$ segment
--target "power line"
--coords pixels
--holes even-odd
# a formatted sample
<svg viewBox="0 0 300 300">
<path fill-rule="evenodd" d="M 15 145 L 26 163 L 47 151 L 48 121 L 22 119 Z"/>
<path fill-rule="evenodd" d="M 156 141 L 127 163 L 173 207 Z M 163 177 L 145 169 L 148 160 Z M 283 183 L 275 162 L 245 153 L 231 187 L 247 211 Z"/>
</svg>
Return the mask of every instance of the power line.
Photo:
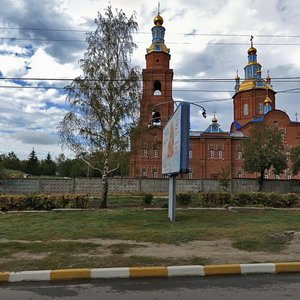
<svg viewBox="0 0 300 300">
<path fill-rule="evenodd" d="M 48 89 L 61 90 L 65 90 L 65 87 L 49 86 L 22 86 L 0 85 L 0 88 L 15 89 Z M 235 91 L 233 90 L 225 90 L 205 89 L 174 89 L 171 91 L 176 92 L 190 92 L 209 93 L 235 93 Z M 293 89 L 289 89 L 285 90 L 277 91 L 277 93 L 293 93 L 297 94 L 300 93 L 300 88 L 295 88 Z"/>
<path fill-rule="evenodd" d="M 269 34 L 263 34 L 247 33 L 237 34 L 215 33 L 201 33 L 192 32 L 188 33 L 176 33 L 187 37 L 192 36 L 206 36 L 227 37 L 250 37 L 248 36 L 253 35 L 256 37 L 260 37 L 265 38 L 265 37 L 272 38 L 300 38 L 300 35 L 291 35 Z M 31 31 L 43 31 L 64 32 L 75 32 L 86 33 L 96 29 L 94 28 L 87 28 L 86 30 L 78 29 L 69 29 L 47 28 L 42 28 L 20 27 L 9 27 L 1 26 L 0 29 L 3 30 L 10 30 Z M 151 32 L 143 32 L 142 31 L 137 33 L 133 32 L 133 34 L 140 34 L 151 35 Z"/>
<path fill-rule="evenodd" d="M 19 89 L 51 89 L 64 90 L 65 88 L 65 87 L 47 86 L 24 86 L 0 85 L 0 88 L 4 88 Z M 195 89 L 174 89 L 171 91 L 178 92 L 217 92 L 235 92 L 232 90 L 213 90 Z"/>
<path fill-rule="evenodd" d="M 50 42 L 48 41 L 55 42 L 79 42 L 83 43 L 87 41 L 84 40 L 80 40 L 68 39 L 52 39 L 34 38 L 17 38 L 11 37 L 13 38 L 4 37 L 0 37 L 0 40 L 20 41 L 39 41 Z"/>
<path fill-rule="evenodd" d="M 66 39 L 55 39 L 35 38 L 28 38 L 4 37 L 0 37 L 0 40 L 9 40 L 10 42 L 19 41 L 29 41 L 50 42 L 68 42 L 85 43 L 86 41 L 87 40 Z M 208 42 L 207 45 L 218 45 L 243 46 L 249 46 L 249 43 L 235 42 Z M 255 45 L 260 46 L 300 46 L 300 43 L 255 43 Z M 188 42 L 170 42 L 166 41 L 166 44 L 179 45 L 189 45 L 192 43 Z M 137 41 L 134 43 L 139 44 L 148 44 L 148 42 L 141 42 Z"/>
<path fill-rule="evenodd" d="M 173 82 L 184 82 L 191 83 L 212 82 L 235 82 L 235 78 L 175 78 L 174 77 Z M 76 78 L 54 78 L 34 77 L 30 77 L 26 78 L 22 77 L 0 77 L 0 80 L 9 80 L 32 81 L 72 81 Z M 287 83 L 292 82 L 296 82 L 294 83 L 300 82 L 300 76 L 293 76 L 289 77 L 272 77 L 272 82 L 283 82 Z M 113 81 L 117 82 L 128 81 L 133 81 L 129 79 L 94 79 L 82 78 L 82 80 L 87 81 L 95 82 L 102 81 L 106 82 L 107 81 Z M 148 81 L 141 78 L 137 80 L 139 81 Z M 240 78 L 240 81 L 244 81 L 246 79 L 244 78 Z"/>
<path fill-rule="evenodd" d="M 64 32 L 80 32 L 84 33 L 88 31 L 87 30 L 71 29 L 63 29 L 45 28 L 37 28 L 15 27 L 5 27 L 1 26 L 0 29 L 3 30 L 13 30 L 30 31 L 47 31 Z"/>
</svg>

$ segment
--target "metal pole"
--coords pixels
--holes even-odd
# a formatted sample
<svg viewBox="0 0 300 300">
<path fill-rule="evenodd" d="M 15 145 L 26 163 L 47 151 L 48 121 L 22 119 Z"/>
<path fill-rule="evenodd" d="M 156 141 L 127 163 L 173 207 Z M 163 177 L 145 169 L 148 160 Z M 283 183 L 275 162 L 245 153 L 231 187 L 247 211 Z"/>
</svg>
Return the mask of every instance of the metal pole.
<svg viewBox="0 0 300 300">
<path fill-rule="evenodd" d="M 168 216 L 171 221 L 175 221 L 176 215 L 176 175 L 171 175 L 169 178 L 169 199 L 168 212 Z"/>
</svg>

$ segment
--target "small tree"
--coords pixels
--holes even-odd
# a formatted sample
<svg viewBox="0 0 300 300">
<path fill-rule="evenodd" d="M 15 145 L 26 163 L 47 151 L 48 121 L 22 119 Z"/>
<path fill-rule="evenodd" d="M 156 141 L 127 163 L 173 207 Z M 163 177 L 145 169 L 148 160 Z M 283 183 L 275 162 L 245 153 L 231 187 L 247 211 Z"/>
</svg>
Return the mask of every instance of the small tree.
<svg viewBox="0 0 300 300">
<path fill-rule="evenodd" d="M 95 20 L 96 30 L 87 34 L 87 42 L 88 46 L 83 59 L 79 60 L 84 75 L 75 78 L 71 84 L 66 87 L 67 95 L 67 100 L 70 104 L 70 110 L 59 125 L 60 141 L 79 156 L 92 168 L 99 170 L 102 175 L 102 192 L 101 207 L 107 207 L 108 177 L 119 165 L 112 165 L 112 158 L 114 154 L 128 149 L 129 135 L 138 115 L 138 108 L 140 96 L 140 74 L 137 69 L 130 66 L 130 58 L 136 46 L 133 42 L 132 33 L 137 31 L 138 26 L 133 15 L 128 19 L 123 11 L 116 10 L 115 16 L 110 5 L 105 10 L 104 16 L 99 13 Z M 102 160 L 97 159 L 102 156 Z"/>
<path fill-rule="evenodd" d="M 299 142 L 297 147 L 292 148 L 291 153 L 291 158 L 292 164 L 293 162 L 292 169 L 293 175 L 297 175 L 299 173 L 300 169 L 300 133 L 298 136 L 298 140 Z"/>
<path fill-rule="evenodd" d="M 225 193 L 228 189 L 230 184 L 230 169 L 229 167 L 227 168 L 222 168 L 220 172 L 219 173 L 219 183 L 222 188 L 222 189 Z"/>
<path fill-rule="evenodd" d="M 246 172 L 253 173 L 257 172 L 260 174 L 259 181 L 259 190 L 263 189 L 262 188 L 265 172 L 266 171 L 272 168 L 275 174 L 281 174 L 283 170 L 287 168 L 287 156 L 285 152 L 283 140 L 282 142 L 281 137 L 281 133 L 277 126 L 269 127 L 262 123 L 259 123 L 252 126 L 249 132 L 249 138 L 243 142 L 243 149 L 244 169 Z"/>
<path fill-rule="evenodd" d="M 32 175 L 38 175 L 39 173 L 39 162 L 34 149 L 30 152 L 28 160 L 26 162 L 26 172 Z"/>
<path fill-rule="evenodd" d="M 43 175 L 47 175 L 54 176 L 56 173 L 56 163 L 53 161 L 51 156 L 50 153 L 48 153 L 45 160 L 42 160 L 40 166 L 40 173 Z"/>
</svg>

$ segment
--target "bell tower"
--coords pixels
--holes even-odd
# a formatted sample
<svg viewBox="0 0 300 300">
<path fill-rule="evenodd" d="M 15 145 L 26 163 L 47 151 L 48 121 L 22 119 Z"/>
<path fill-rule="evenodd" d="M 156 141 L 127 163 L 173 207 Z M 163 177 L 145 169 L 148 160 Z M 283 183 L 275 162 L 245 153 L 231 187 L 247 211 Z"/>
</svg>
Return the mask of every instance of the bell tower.
<svg viewBox="0 0 300 300">
<path fill-rule="evenodd" d="M 140 124 L 142 128 L 140 135 L 131 141 L 130 177 L 135 177 L 162 178 L 162 138 L 163 128 L 174 111 L 174 102 L 172 96 L 172 89 L 173 71 L 170 67 L 170 51 L 165 44 L 164 37 L 166 29 L 162 26 L 164 21 L 158 11 L 158 15 L 154 19 L 154 25 L 152 29 L 152 43 L 148 49 L 145 56 L 146 62 L 146 68 L 142 70 L 143 82 L 143 92 L 140 104 Z"/>
<path fill-rule="evenodd" d="M 173 105 L 172 90 L 173 70 L 169 68 L 170 58 L 171 58 L 170 51 L 166 46 L 164 41 L 165 29 L 163 26 L 163 19 L 158 12 L 158 14 L 154 19 L 154 26 L 152 29 L 152 44 L 147 50 L 146 57 L 146 68 L 142 71 L 143 81 L 143 95 L 140 107 L 140 116 L 141 124 L 148 127 L 155 126 L 164 126 L 169 118 L 173 113 Z"/>
</svg>

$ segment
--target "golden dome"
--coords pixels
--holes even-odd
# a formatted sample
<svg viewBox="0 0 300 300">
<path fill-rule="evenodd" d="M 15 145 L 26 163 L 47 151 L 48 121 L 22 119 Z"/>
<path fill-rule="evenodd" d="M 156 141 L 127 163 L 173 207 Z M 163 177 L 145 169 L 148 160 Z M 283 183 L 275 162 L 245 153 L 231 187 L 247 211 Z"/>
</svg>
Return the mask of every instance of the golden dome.
<svg viewBox="0 0 300 300">
<path fill-rule="evenodd" d="M 265 100 L 264 101 L 264 105 L 269 105 L 267 104 L 271 105 L 272 104 L 272 100 L 267 96 Z"/>
<path fill-rule="evenodd" d="M 215 115 L 215 112 L 212 119 L 213 124 L 214 123 L 218 123 L 216 122 L 218 121 Z"/>
<path fill-rule="evenodd" d="M 164 21 L 162 17 L 158 14 L 154 19 L 154 24 L 157 25 L 161 26 L 162 25 Z"/>
<path fill-rule="evenodd" d="M 249 56 L 251 54 L 255 54 L 257 51 L 257 49 L 253 47 L 250 47 L 248 51 Z"/>
</svg>

